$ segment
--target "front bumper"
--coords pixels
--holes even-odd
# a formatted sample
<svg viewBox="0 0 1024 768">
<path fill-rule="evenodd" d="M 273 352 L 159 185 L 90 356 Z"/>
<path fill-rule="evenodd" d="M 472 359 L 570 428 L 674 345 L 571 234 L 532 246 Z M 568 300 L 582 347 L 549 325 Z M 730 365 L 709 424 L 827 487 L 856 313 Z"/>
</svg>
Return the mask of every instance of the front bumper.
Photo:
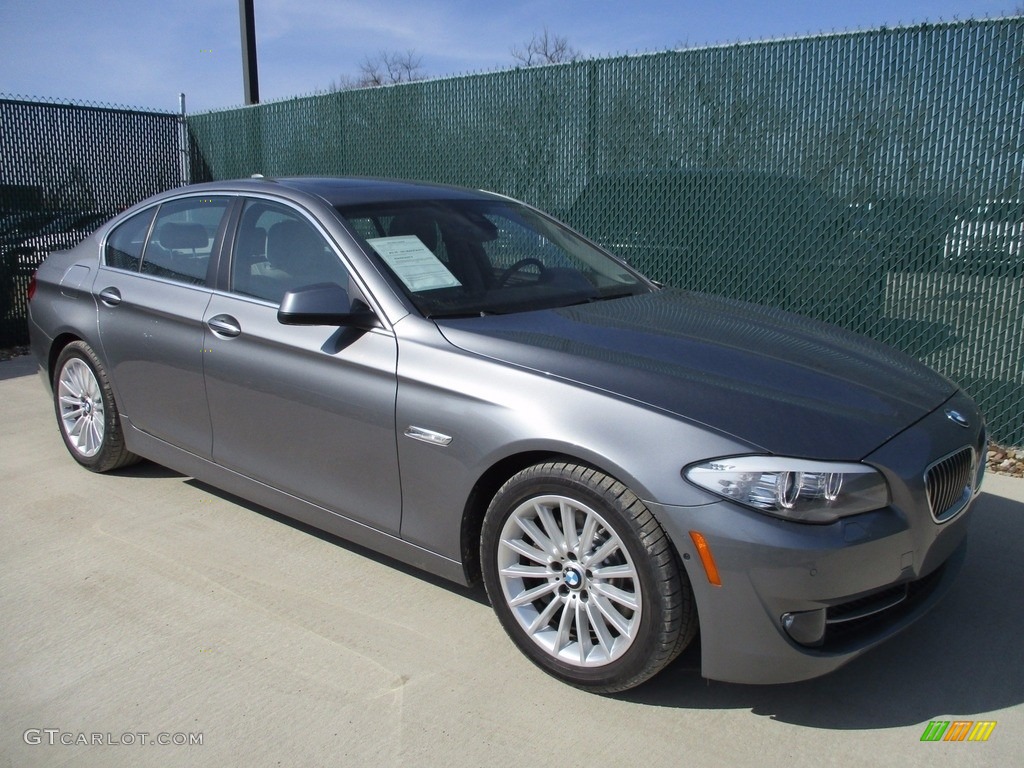
<svg viewBox="0 0 1024 768">
<path fill-rule="evenodd" d="M 827 674 L 905 628 L 935 605 L 950 587 L 964 560 L 971 503 L 948 519 L 936 523 L 929 509 L 924 472 L 933 461 L 967 445 L 984 461 L 982 421 L 970 399 L 960 394 L 863 460 L 884 473 L 891 491 L 890 506 L 825 525 L 799 524 L 771 517 L 726 501 L 692 508 L 649 505 L 677 546 L 693 588 L 699 613 L 703 677 L 725 681 L 756 684 L 793 682 Z M 697 530 L 709 544 L 721 578 L 721 587 L 710 583 L 689 533 Z M 972 427 L 964 428 L 945 417 L 946 408 L 968 415 Z"/>
</svg>

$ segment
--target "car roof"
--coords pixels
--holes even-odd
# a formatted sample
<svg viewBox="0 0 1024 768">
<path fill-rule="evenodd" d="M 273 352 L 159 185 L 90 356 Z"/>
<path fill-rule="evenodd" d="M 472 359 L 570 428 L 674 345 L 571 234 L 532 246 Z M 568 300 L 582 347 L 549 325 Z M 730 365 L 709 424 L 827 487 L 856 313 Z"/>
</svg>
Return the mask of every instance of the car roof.
<svg viewBox="0 0 1024 768">
<path fill-rule="evenodd" d="M 300 177 L 266 178 L 258 176 L 248 179 L 218 181 L 180 188 L 175 192 L 190 191 L 201 191 L 205 192 L 226 191 L 280 193 L 290 190 L 318 197 L 333 206 L 345 206 L 379 202 L 450 199 L 501 199 L 499 195 L 483 191 L 432 183 L 368 177 Z"/>
</svg>

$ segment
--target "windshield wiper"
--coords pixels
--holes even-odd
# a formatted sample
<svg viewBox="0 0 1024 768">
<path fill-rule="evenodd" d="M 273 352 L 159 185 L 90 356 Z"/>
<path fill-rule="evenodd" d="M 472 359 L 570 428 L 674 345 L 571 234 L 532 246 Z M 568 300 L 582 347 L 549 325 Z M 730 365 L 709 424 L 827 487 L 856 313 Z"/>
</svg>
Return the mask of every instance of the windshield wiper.
<svg viewBox="0 0 1024 768">
<path fill-rule="evenodd" d="M 626 292 L 612 293 L 595 297 L 591 300 L 596 301 L 605 301 L 635 296 L 640 295 L 633 291 L 628 291 Z"/>
<path fill-rule="evenodd" d="M 562 306 L 574 306 L 611 300 L 639 295 L 631 291 L 629 292 L 623 292 L 608 294 L 600 294 L 586 297 L 571 303 Z"/>
</svg>

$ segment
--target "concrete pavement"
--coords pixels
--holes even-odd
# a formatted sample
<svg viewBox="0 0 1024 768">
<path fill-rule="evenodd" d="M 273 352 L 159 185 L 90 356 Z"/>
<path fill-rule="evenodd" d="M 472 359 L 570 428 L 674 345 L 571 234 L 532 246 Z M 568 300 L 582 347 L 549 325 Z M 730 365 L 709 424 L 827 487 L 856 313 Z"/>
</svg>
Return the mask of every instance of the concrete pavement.
<svg viewBox="0 0 1024 768">
<path fill-rule="evenodd" d="M 289 522 L 284 518 L 150 463 L 102 477 L 80 469 L 66 453 L 46 394 L 28 357 L 0 363 L 0 766 L 351 766 L 689 765 L 756 766 L 1016 764 L 1024 748 L 1024 564 L 1024 481 L 991 475 L 977 504 L 968 559 L 958 585 L 937 609 L 903 635 L 828 677 L 795 685 L 760 687 L 707 683 L 696 674 L 696 654 L 689 652 L 652 682 L 622 696 L 597 697 L 558 683 L 532 666 L 507 640 L 480 591 L 457 588 Z M 919 741 L 931 720 L 997 721 L 987 743 Z"/>
</svg>

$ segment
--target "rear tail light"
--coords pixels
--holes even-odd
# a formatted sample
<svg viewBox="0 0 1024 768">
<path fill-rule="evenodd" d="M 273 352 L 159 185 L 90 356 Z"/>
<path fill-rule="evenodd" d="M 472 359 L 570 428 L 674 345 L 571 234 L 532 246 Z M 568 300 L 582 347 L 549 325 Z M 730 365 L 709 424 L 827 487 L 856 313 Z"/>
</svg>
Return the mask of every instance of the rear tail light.
<svg viewBox="0 0 1024 768">
<path fill-rule="evenodd" d="M 33 272 L 30 278 L 28 285 L 26 294 L 27 296 L 27 300 L 31 301 L 35 295 L 37 283 L 36 276 L 36 272 Z"/>
</svg>

